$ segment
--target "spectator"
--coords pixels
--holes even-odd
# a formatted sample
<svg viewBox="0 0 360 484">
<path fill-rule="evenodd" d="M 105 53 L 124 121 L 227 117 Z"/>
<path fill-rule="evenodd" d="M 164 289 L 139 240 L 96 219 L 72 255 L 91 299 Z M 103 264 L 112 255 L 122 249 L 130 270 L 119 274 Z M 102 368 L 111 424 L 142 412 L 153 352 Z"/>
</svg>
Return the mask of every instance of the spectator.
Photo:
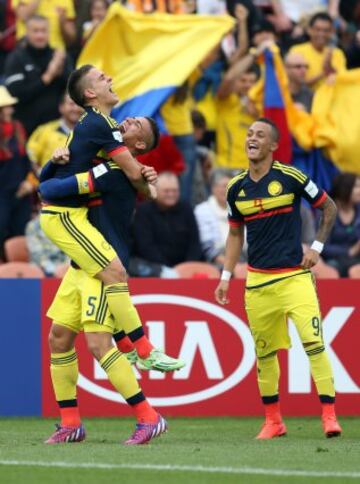
<svg viewBox="0 0 360 484">
<path fill-rule="evenodd" d="M 11 0 L 0 0 L 0 75 L 1 77 L 4 67 L 5 61 L 7 56 L 15 47 L 15 14 L 11 7 Z"/>
<path fill-rule="evenodd" d="M 37 265 L 42 269 L 46 276 L 51 277 L 55 274 L 57 267 L 69 261 L 69 260 L 65 254 L 47 238 L 40 227 L 39 217 L 38 215 L 28 223 L 25 230 L 26 241 L 30 257 L 30 262 L 31 262 Z"/>
<path fill-rule="evenodd" d="M 186 2 L 183 0 L 127 0 L 127 6 L 128 8 L 137 12 L 150 13 L 157 12 L 178 14 L 187 12 L 186 6 Z"/>
<path fill-rule="evenodd" d="M 147 262 L 160 264 L 164 266 L 171 267 L 183 262 L 200 260 L 202 256 L 197 225 L 192 209 L 189 203 L 180 200 L 179 182 L 175 174 L 164 172 L 158 176 L 157 190 L 158 194 L 156 200 L 140 204 L 135 215 L 133 224 L 134 244 L 133 255 L 142 258 Z"/>
<path fill-rule="evenodd" d="M 294 52 L 287 54 L 285 58 L 285 66 L 289 82 L 288 86 L 293 100 L 298 108 L 309 113 L 311 110 L 313 97 L 313 93 L 307 86 L 305 80 L 307 71 L 309 67 L 302 54 Z"/>
<path fill-rule="evenodd" d="M 83 25 L 82 34 L 82 43 L 84 44 L 93 34 L 99 26 L 104 19 L 106 15 L 109 4 L 107 0 L 92 0 L 90 6 L 90 20 L 85 22 Z"/>
<path fill-rule="evenodd" d="M 250 89 L 257 81 L 259 73 L 255 66 L 248 67 L 254 59 L 251 54 L 241 59 L 228 70 L 224 77 L 217 94 L 217 101 L 218 119 L 216 133 L 216 164 L 221 167 L 233 169 L 246 168 L 248 165 L 248 160 L 244 148 L 248 128 L 254 122 L 255 118 L 249 106 L 249 101 L 247 96 Z"/>
<path fill-rule="evenodd" d="M 335 224 L 323 250 L 322 255 L 327 264 L 331 265 L 337 269 L 341 277 L 347 277 L 349 268 L 354 265 L 360 263 L 360 177 L 354 174 L 346 173 L 341 173 L 335 179 L 330 194 L 337 206 L 338 212 Z"/>
<path fill-rule="evenodd" d="M 311 89 L 316 90 L 329 75 L 346 69 L 346 60 L 344 54 L 339 48 L 335 47 L 331 44 L 334 31 L 332 18 L 326 13 L 316 13 L 310 20 L 308 30 L 310 41 L 292 47 L 290 53 L 299 53 L 303 55 L 309 67 L 306 77 L 306 82 Z"/>
<path fill-rule="evenodd" d="M 30 171 L 30 162 L 27 157 L 25 148 L 26 136 L 23 126 L 17 121 L 13 120 L 14 106 L 18 99 L 12 97 L 4 86 L 0 86 L 0 177 L 1 181 L 0 190 L 0 258 L 3 258 L 3 247 L 4 241 L 8 238 L 24 234 L 25 227 L 31 216 L 32 205 L 30 195 L 35 191 L 29 175 Z"/>
<path fill-rule="evenodd" d="M 194 109 L 191 113 L 194 130 L 194 136 L 196 143 L 196 163 L 192 191 L 192 197 L 191 202 L 193 206 L 197 205 L 207 198 L 209 193 L 209 178 L 213 165 L 214 153 L 205 146 L 201 144 L 205 134 L 207 127 L 205 118 L 201 112 Z"/>
<path fill-rule="evenodd" d="M 205 14 L 210 15 L 225 14 L 226 12 L 226 1 L 224 0 L 197 0 L 196 5 L 196 9 L 198 14 Z"/>
<path fill-rule="evenodd" d="M 360 30 L 358 30 L 355 35 L 351 44 L 346 50 L 347 66 L 350 69 L 355 68 L 359 68 L 360 66 Z"/>
<path fill-rule="evenodd" d="M 64 49 L 71 46 L 76 41 L 75 14 L 73 0 L 12 0 L 12 5 L 16 13 L 17 19 L 16 29 L 17 39 L 22 39 L 27 33 L 26 25 L 28 20 L 35 15 L 44 17 L 48 19 L 50 36 L 49 41 L 50 46 L 55 49 Z"/>
<path fill-rule="evenodd" d="M 16 116 L 25 126 L 28 136 L 39 125 L 54 119 L 58 117 L 58 105 L 65 89 L 68 76 L 73 68 L 70 61 L 63 50 L 55 50 L 49 46 L 49 29 L 48 20 L 44 17 L 36 15 L 27 20 L 27 40 L 25 46 L 19 45 L 8 57 L 5 68 L 5 83 L 12 95 L 17 97 L 19 101 L 16 111 Z"/>
<path fill-rule="evenodd" d="M 67 138 L 84 110 L 72 101 L 68 94 L 64 94 L 59 105 L 59 111 L 61 115 L 61 118 L 41 125 L 33 132 L 28 141 L 27 146 L 28 155 L 39 171 L 45 163 L 50 160 L 55 149 L 65 145 Z"/>
<path fill-rule="evenodd" d="M 211 195 L 207 200 L 195 207 L 195 215 L 199 230 L 201 244 L 204 255 L 208 262 L 213 263 L 222 268 L 225 256 L 225 245 L 229 229 L 227 205 L 226 200 L 227 186 L 232 177 L 231 172 L 221 169 L 215 169 L 211 176 Z"/>
</svg>

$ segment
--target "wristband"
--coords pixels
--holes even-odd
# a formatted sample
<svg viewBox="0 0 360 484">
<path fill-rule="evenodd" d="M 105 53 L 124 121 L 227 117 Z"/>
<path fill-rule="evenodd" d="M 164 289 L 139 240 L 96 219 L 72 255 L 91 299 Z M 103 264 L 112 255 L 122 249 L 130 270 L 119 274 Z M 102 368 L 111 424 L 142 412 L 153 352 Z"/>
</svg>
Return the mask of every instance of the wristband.
<svg viewBox="0 0 360 484">
<path fill-rule="evenodd" d="M 232 275 L 233 274 L 229 271 L 225 270 L 223 270 L 221 274 L 221 280 L 224 281 L 229 281 L 231 279 Z"/>
<path fill-rule="evenodd" d="M 324 244 L 321 242 L 316 240 L 312 243 L 311 248 L 313 250 L 314 250 L 320 254 L 322 251 L 324 247 Z"/>
</svg>

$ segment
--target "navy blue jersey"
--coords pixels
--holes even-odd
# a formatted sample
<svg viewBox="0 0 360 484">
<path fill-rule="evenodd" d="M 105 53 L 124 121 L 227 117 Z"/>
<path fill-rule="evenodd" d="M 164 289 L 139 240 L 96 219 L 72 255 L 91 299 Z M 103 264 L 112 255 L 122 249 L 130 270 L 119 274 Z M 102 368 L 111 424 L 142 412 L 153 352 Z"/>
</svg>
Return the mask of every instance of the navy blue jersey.
<svg viewBox="0 0 360 484">
<path fill-rule="evenodd" d="M 70 162 L 64 165 L 58 165 L 54 177 L 57 178 L 63 178 L 87 171 L 93 167 L 94 161 L 109 161 L 114 154 L 127 149 L 123 143 L 121 134 L 119 130 L 117 122 L 110 117 L 105 115 L 95 108 L 87 106 L 85 112 L 80 118 L 73 131 L 69 136 L 67 143 L 70 153 Z M 78 195 L 55 200 L 46 200 L 47 203 L 51 203 L 62 206 L 77 207 L 85 204 L 89 197 Z"/>
<path fill-rule="evenodd" d="M 95 191 L 101 192 L 101 200 L 98 196 L 89 202 L 89 220 L 101 233 L 107 241 L 114 249 L 125 267 L 128 268 L 129 258 L 129 244 L 130 226 L 135 207 L 136 199 L 136 191 L 122 170 L 115 166 L 110 169 L 102 164 L 92 170 L 92 178 Z"/>
<path fill-rule="evenodd" d="M 257 270 L 270 270 L 295 268 L 299 266 L 303 256 L 301 241 L 301 222 L 300 209 L 301 197 L 305 198 L 314 208 L 319 205 L 326 199 L 326 193 L 317 187 L 309 177 L 294 167 L 274 161 L 270 170 L 266 175 L 256 182 L 251 179 L 247 170 L 235 177 L 229 182 L 227 196 L 229 211 L 229 225 L 238 226 L 245 223 L 247 231 L 248 253 L 249 268 Z"/>
</svg>

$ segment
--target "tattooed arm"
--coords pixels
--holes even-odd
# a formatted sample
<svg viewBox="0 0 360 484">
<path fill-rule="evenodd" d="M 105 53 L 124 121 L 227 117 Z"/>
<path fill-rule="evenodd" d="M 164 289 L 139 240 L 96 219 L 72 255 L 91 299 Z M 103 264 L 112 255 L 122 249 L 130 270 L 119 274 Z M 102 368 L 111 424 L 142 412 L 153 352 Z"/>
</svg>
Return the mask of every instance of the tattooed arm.
<svg viewBox="0 0 360 484">
<path fill-rule="evenodd" d="M 322 211 L 322 215 L 320 221 L 319 227 L 316 234 L 315 240 L 324 244 L 329 235 L 335 222 L 337 212 L 337 208 L 333 200 L 328 196 L 327 196 L 325 200 L 318 208 Z M 314 266 L 319 260 L 320 255 L 319 252 L 311 248 L 304 254 L 301 264 L 306 270 Z"/>
</svg>

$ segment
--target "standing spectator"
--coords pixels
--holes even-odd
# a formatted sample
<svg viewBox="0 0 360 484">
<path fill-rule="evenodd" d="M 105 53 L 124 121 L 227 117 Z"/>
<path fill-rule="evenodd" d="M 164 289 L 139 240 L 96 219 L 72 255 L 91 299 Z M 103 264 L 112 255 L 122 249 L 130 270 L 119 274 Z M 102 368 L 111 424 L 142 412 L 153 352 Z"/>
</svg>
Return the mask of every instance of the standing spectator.
<svg viewBox="0 0 360 484">
<path fill-rule="evenodd" d="M 347 277 L 349 268 L 353 265 L 360 263 L 360 177 L 354 174 L 346 173 L 341 173 L 334 179 L 331 195 L 337 206 L 338 211 L 336 221 L 331 233 L 324 247 L 322 255 L 326 263 L 334 267 L 338 270 L 341 277 Z"/>
<path fill-rule="evenodd" d="M 332 38 L 334 33 L 333 22 L 329 14 L 325 13 L 317 13 L 310 19 L 308 33 L 310 41 L 292 47 L 290 53 L 299 53 L 303 55 L 309 67 L 306 77 L 306 81 L 309 87 L 315 90 L 319 87 L 326 77 L 332 74 L 346 69 L 346 60 L 342 51 L 338 48 L 332 45 Z"/>
<path fill-rule="evenodd" d="M 68 136 L 75 126 L 83 111 L 81 107 L 74 103 L 68 94 L 64 94 L 60 102 L 59 107 L 61 118 L 41 125 L 33 132 L 28 141 L 27 146 L 28 155 L 39 171 L 52 157 L 52 155 L 56 148 L 64 147 Z"/>
<path fill-rule="evenodd" d="M 313 92 L 306 86 L 306 74 L 309 67 L 305 59 L 301 53 L 293 52 L 286 55 L 285 60 L 285 66 L 289 82 L 288 86 L 293 100 L 298 108 L 309 113 L 311 110 L 313 96 Z"/>
<path fill-rule="evenodd" d="M 209 194 L 209 180 L 211 171 L 213 167 L 214 153 L 208 148 L 202 144 L 207 127 L 205 118 L 201 112 L 194 109 L 191 113 L 194 130 L 194 136 L 196 143 L 196 163 L 193 182 L 191 203 L 194 206 L 206 200 Z"/>
<path fill-rule="evenodd" d="M 134 240 L 134 250 L 133 254 L 149 262 L 171 267 L 183 262 L 200 260 L 202 255 L 198 230 L 194 214 L 190 204 L 184 201 L 180 201 L 179 181 L 173 173 L 165 172 L 159 175 L 157 185 L 157 200 L 141 203 L 135 215 L 133 226 Z"/>
<path fill-rule="evenodd" d="M 17 97 L 19 101 L 16 110 L 16 116 L 25 126 L 28 136 L 39 125 L 58 117 L 58 105 L 65 89 L 68 76 L 73 68 L 70 61 L 63 50 L 55 50 L 49 46 L 49 29 L 48 20 L 44 17 L 36 15 L 27 20 L 27 40 L 24 46 L 20 45 L 8 57 L 5 68 L 5 83 L 11 94 Z"/>
<path fill-rule="evenodd" d="M 183 0 L 127 0 L 127 6 L 128 8 L 137 12 L 150 13 L 157 12 L 178 14 L 187 12 L 186 6 L 186 2 Z"/>
<path fill-rule="evenodd" d="M 90 6 L 90 20 L 84 22 L 82 32 L 82 43 L 84 44 L 93 34 L 99 26 L 104 19 L 106 15 L 109 6 L 109 2 L 106 0 L 92 0 Z"/>
<path fill-rule="evenodd" d="M 7 56 L 15 47 L 15 14 L 11 7 L 11 0 L 0 0 L 0 75 L 1 77 L 4 67 L 5 61 Z"/>
<path fill-rule="evenodd" d="M 28 20 L 35 15 L 43 16 L 48 19 L 50 36 L 49 41 L 50 46 L 55 49 L 64 49 L 71 46 L 76 41 L 75 14 L 73 0 L 12 0 L 12 6 L 16 13 L 17 18 L 16 31 L 17 39 L 22 39 L 27 33 L 26 25 Z"/>
<path fill-rule="evenodd" d="M 24 234 L 25 227 L 31 216 L 31 211 L 32 207 L 30 194 L 35 190 L 28 176 L 30 172 L 30 163 L 27 157 L 25 148 L 26 136 L 23 126 L 17 121 L 13 120 L 14 106 L 18 100 L 12 97 L 4 86 L 0 86 L 0 177 L 1 181 L 0 190 L 0 258 L 3 258 L 3 246 L 4 242 L 7 238 Z"/>
</svg>

